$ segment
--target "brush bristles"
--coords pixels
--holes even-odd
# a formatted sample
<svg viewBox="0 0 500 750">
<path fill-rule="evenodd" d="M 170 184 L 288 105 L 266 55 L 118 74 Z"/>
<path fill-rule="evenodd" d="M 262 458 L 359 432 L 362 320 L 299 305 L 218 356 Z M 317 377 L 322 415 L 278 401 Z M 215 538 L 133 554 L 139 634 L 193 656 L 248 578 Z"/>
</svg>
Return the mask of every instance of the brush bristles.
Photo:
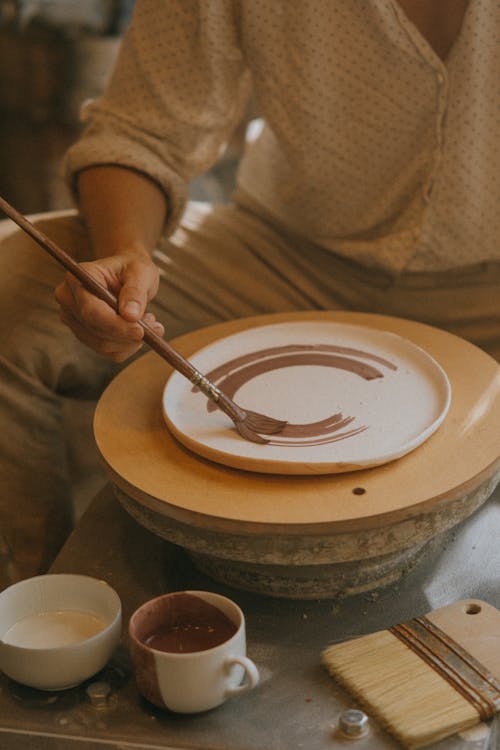
<svg viewBox="0 0 500 750">
<path fill-rule="evenodd" d="M 407 748 L 414 750 L 478 723 L 481 719 L 474 707 L 429 665 L 389 631 L 382 631 L 327 648 L 322 655 L 323 664 L 336 681 L 357 699 L 361 705 Z"/>
</svg>

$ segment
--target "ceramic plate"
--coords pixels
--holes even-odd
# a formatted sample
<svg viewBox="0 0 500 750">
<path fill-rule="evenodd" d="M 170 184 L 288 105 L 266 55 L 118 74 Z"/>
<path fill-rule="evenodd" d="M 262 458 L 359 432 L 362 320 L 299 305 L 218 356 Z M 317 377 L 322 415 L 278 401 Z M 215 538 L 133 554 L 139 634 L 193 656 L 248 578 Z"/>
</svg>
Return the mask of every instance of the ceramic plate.
<svg viewBox="0 0 500 750">
<path fill-rule="evenodd" d="M 398 458 L 418 447 L 436 431 L 448 412 L 451 392 L 449 380 L 440 365 L 425 351 L 408 340 L 389 332 L 345 323 L 301 321 L 255 327 L 216 341 L 189 358 L 198 370 L 242 407 L 288 421 L 287 427 L 279 434 L 270 437 L 266 445 L 250 442 L 239 435 L 228 418 L 185 378 L 174 371 L 163 392 L 163 413 L 169 429 L 182 444 L 204 457 L 232 467 L 259 472 L 287 474 L 314 474 L 343 472 L 375 466 Z"/>
</svg>

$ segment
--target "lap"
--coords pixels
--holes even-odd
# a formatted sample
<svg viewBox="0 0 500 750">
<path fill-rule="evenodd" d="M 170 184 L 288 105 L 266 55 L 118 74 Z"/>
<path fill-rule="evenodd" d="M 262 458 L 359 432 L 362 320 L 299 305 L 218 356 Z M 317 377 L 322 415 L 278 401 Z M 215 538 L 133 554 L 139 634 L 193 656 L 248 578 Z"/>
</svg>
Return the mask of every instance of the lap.
<svg viewBox="0 0 500 750">
<path fill-rule="evenodd" d="M 286 231 L 248 210 L 231 204 L 210 208 L 193 205 L 186 212 L 182 225 L 170 240 L 165 241 L 155 255 L 161 274 L 160 292 L 156 301 L 158 317 L 164 322 L 169 338 L 196 328 L 234 318 L 266 313 L 313 309 L 347 309 L 413 319 L 447 330 L 471 341 L 500 361 L 500 268 L 469 268 L 437 273 L 411 273 L 395 277 L 356 264 Z"/>
<path fill-rule="evenodd" d="M 186 212 L 181 225 L 172 237 L 162 243 L 154 255 L 160 270 L 160 290 L 155 302 L 158 307 L 155 311 L 166 327 L 167 336 L 174 337 L 193 329 L 231 319 L 267 313 L 321 308 L 321 298 L 316 286 L 298 266 L 288 238 L 261 219 L 229 203 L 209 208 L 191 203 Z"/>
<path fill-rule="evenodd" d="M 29 378 L 33 388 L 45 388 L 52 392 L 79 398 L 95 398 L 114 372 L 112 364 L 83 346 L 60 320 L 59 309 L 54 297 L 54 291 L 65 273 L 59 264 L 22 231 L 13 231 L 0 242 L 0 337 L 3 343 L 2 361 L 13 377 Z M 35 221 L 40 230 L 80 261 L 90 258 L 90 244 L 83 224 L 75 212 L 41 219 Z"/>
<path fill-rule="evenodd" d="M 166 337 L 171 338 L 203 326 L 250 315 L 306 309 L 349 309 L 416 319 L 451 331 L 472 341 L 500 360 L 500 272 L 491 269 L 435 274 L 410 274 L 397 278 L 389 278 L 341 258 L 301 237 L 288 234 L 280 227 L 252 212 L 232 203 L 213 206 L 192 203 L 188 206 L 180 226 L 171 238 L 162 240 L 155 254 L 160 273 L 160 289 L 150 306 L 166 328 Z M 3 240 L 0 256 L 0 275 L 7 294 L 0 295 L 0 326 L 9 326 L 13 319 L 29 319 L 40 329 L 40 313 L 58 310 L 51 294 L 63 274 L 60 266 L 20 232 Z M 40 222 L 42 230 L 80 261 L 90 257 L 88 238 L 83 224 L 75 213 Z"/>
</svg>

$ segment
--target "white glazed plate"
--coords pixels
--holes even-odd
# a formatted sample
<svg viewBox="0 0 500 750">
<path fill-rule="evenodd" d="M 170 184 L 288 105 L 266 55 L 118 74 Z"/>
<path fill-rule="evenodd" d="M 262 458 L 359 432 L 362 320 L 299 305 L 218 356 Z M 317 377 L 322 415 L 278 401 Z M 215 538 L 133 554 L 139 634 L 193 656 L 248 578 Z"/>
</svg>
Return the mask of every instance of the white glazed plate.
<svg viewBox="0 0 500 750">
<path fill-rule="evenodd" d="M 217 341 L 199 351 L 190 358 L 197 369 L 242 407 L 287 421 L 289 425 L 279 434 L 269 437 L 269 444 L 262 445 L 245 440 L 235 430 L 231 421 L 185 378 L 175 371 L 169 379 L 163 393 L 163 414 L 170 431 L 185 446 L 201 456 L 232 467 L 258 472 L 286 474 L 320 474 L 344 472 L 379 465 L 401 457 L 419 446 L 435 432 L 443 421 L 450 406 L 451 388 L 446 373 L 428 353 L 408 340 L 389 332 L 344 323 L 303 321 L 255 327 Z"/>
</svg>

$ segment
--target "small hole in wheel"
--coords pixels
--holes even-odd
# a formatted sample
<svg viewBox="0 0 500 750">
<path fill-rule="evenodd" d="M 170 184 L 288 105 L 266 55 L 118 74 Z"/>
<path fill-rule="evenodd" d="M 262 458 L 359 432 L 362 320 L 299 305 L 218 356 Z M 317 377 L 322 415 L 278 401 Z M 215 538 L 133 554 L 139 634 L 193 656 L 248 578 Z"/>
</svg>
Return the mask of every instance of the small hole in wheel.
<svg viewBox="0 0 500 750">
<path fill-rule="evenodd" d="M 477 614 L 482 611 L 481 610 L 481 606 L 475 603 L 471 603 L 467 605 L 465 610 L 466 614 Z"/>
<path fill-rule="evenodd" d="M 362 495 L 366 493 L 366 489 L 362 487 L 357 487 L 352 490 L 352 492 L 353 494 L 358 495 Z"/>
</svg>

